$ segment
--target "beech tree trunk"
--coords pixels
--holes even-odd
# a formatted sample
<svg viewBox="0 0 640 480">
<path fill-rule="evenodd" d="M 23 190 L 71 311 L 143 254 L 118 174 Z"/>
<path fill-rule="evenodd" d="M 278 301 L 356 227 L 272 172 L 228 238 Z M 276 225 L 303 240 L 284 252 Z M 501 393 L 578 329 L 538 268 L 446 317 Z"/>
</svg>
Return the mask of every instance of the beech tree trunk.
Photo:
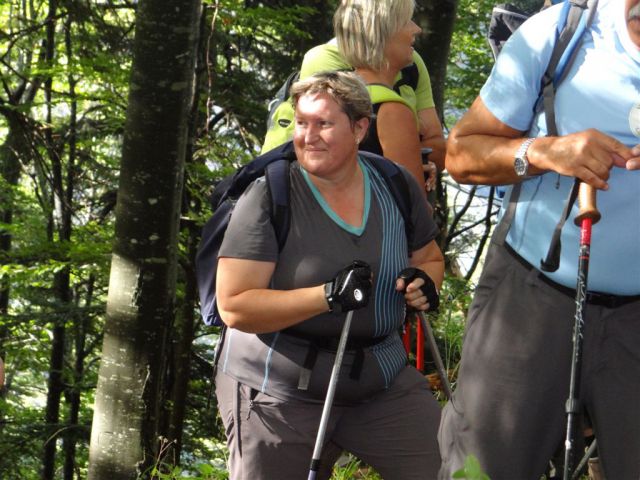
<svg viewBox="0 0 640 480">
<path fill-rule="evenodd" d="M 200 0 L 177 0 L 169 2 L 141 0 L 137 7 L 133 63 L 116 213 L 115 239 L 107 304 L 107 314 L 90 447 L 89 479 L 132 480 L 146 474 L 156 455 L 158 425 L 162 404 L 161 396 L 167 332 L 174 314 L 176 251 L 188 116 L 193 87 L 194 63 L 200 5 Z"/>
<path fill-rule="evenodd" d="M 446 74 L 449 58 L 450 45 L 455 22 L 458 0 L 431 0 L 427 2 L 419 2 L 415 17 L 416 23 L 422 28 L 423 32 L 418 38 L 416 44 L 416 49 L 422 56 L 425 61 L 430 75 L 435 105 L 439 115 L 442 120 L 444 101 L 444 90 Z"/>
<path fill-rule="evenodd" d="M 431 0 L 427 2 L 418 2 L 418 7 L 415 16 L 416 23 L 424 30 L 417 40 L 416 49 L 422 55 L 429 71 L 435 107 L 446 134 L 446 127 L 444 115 L 444 98 L 446 74 L 449 59 L 450 45 L 455 23 L 458 0 Z M 448 235 L 447 219 L 449 214 L 448 208 L 447 191 L 441 179 L 437 183 L 433 202 L 434 212 L 434 218 L 439 228 L 438 243 L 442 247 Z"/>
</svg>

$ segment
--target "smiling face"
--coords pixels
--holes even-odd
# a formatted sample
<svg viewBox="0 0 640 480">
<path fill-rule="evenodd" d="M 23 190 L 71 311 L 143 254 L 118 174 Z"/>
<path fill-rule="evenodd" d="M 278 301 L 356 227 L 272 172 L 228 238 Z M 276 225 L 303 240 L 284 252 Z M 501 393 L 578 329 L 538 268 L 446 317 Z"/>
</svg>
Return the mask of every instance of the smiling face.
<svg viewBox="0 0 640 480">
<path fill-rule="evenodd" d="M 391 66 L 396 68 L 401 69 L 413 62 L 413 46 L 416 36 L 421 32 L 421 28 L 410 19 L 403 27 L 390 37 L 386 44 L 384 52 L 387 60 Z"/>
<path fill-rule="evenodd" d="M 293 140 L 296 154 L 299 162 L 310 174 L 322 177 L 328 177 L 340 170 L 351 162 L 355 162 L 357 157 L 358 144 L 362 139 L 368 126 L 368 119 L 364 118 L 352 123 L 347 115 L 336 101 L 327 93 L 303 94 L 297 101 L 295 113 L 295 128 Z"/>
<path fill-rule="evenodd" d="M 640 0 L 625 0 L 625 18 L 630 38 L 635 45 L 640 49 Z"/>
</svg>

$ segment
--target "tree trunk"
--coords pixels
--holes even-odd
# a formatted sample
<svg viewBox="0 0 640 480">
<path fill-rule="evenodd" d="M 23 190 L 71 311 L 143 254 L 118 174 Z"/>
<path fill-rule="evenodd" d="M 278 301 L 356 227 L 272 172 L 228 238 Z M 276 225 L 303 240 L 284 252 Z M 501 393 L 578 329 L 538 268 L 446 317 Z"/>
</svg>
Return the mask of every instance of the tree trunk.
<svg viewBox="0 0 640 480">
<path fill-rule="evenodd" d="M 80 406 L 80 387 L 84 370 L 86 317 L 81 314 L 76 314 L 73 321 L 75 336 L 74 348 L 75 354 L 73 376 L 68 387 L 66 399 L 69 406 L 69 413 L 66 430 L 63 439 L 64 460 L 63 475 L 63 480 L 73 480 L 76 460 L 76 445 L 78 430 L 77 430 Z M 60 233 L 61 240 L 71 241 L 73 199 L 76 177 L 77 129 L 77 116 L 78 106 L 75 88 L 77 81 L 71 71 L 68 76 L 70 107 L 68 153 L 68 161 L 66 175 L 66 189 L 60 184 L 62 222 Z M 65 47 L 67 58 L 74 58 L 73 47 L 71 38 L 72 14 L 69 13 L 65 22 Z M 68 280 L 65 286 L 68 292 L 71 287 Z"/>
<path fill-rule="evenodd" d="M 446 129 L 444 113 L 444 97 L 446 74 L 449 59 L 450 45 L 455 23 L 458 0 L 434 0 L 427 2 L 421 2 L 417 8 L 415 17 L 417 24 L 424 30 L 417 40 L 416 50 L 423 56 L 430 75 L 433 96 L 436 110 L 444 128 Z M 446 189 L 439 176 L 435 192 L 434 211 L 434 218 L 439 228 L 438 244 L 442 247 L 447 237 L 448 202 Z"/>
<path fill-rule="evenodd" d="M 49 370 L 49 376 L 47 388 L 47 401 L 45 411 L 45 420 L 47 436 L 44 446 L 42 480 L 54 480 L 55 472 L 56 440 L 60 433 L 60 403 L 63 390 L 63 374 L 66 330 L 65 325 L 66 320 L 62 314 L 55 312 L 54 317 L 54 325 L 52 331 L 52 337 Z M 58 300 L 65 303 L 69 303 L 69 273 L 67 269 L 55 275 L 54 286 Z"/>
<path fill-rule="evenodd" d="M 63 376 L 65 337 L 65 317 L 58 312 L 54 312 L 48 382 L 47 387 L 47 400 L 45 410 L 46 437 L 43 452 L 43 465 L 41 479 L 46 480 L 53 480 L 55 473 L 56 441 L 59 430 L 59 423 L 60 403 L 63 390 Z M 68 229 L 71 225 L 65 225 L 66 221 L 63 217 L 63 212 L 65 208 L 63 204 L 61 172 L 61 160 L 53 138 L 52 125 L 52 108 L 53 80 L 50 74 L 44 81 L 44 89 L 47 115 L 46 115 L 47 125 L 44 132 L 47 150 L 52 163 L 53 187 L 54 194 L 58 196 L 60 229 L 61 233 L 61 241 L 69 240 Z M 56 0 L 50 0 L 46 28 L 46 38 L 45 59 L 46 65 L 53 68 L 55 53 L 55 19 L 57 12 L 57 4 Z M 54 275 L 54 291 L 60 306 L 70 303 L 69 279 L 69 270 L 66 268 Z"/>
<path fill-rule="evenodd" d="M 177 318 L 172 349 L 172 382 L 169 394 L 171 409 L 169 413 L 169 423 L 167 431 L 167 438 L 172 443 L 171 450 L 177 464 L 179 460 L 182 447 L 182 432 L 186 410 L 186 400 L 190 375 L 190 364 L 196 321 L 194 308 L 198 295 L 195 271 L 194 268 L 199 236 L 194 232 L 190 232 L 188 237 L 187 258 L 188 265 L 185 265 L 185 294 L 181 311 Z"/>
<path fill-rule="evenodd" d="M 11 187 L 15 187 L 18 183 L 21 171 L 19 158 L 20 154 L 25 152 L 24 141 L 24 133 L 18 115 L 14 112 L 7 110 L 4 115 L 8 124 L 8 131 L 5 142 L 0 147 L 0 173 L 4 182 Z M 0 221 L 5 225 L 11 225 L 13 221 L 13 189 L 0 189 Z M 0 315 L 8 314 L 10 279 L 6 275 L 0 282 Z M 0 229 L 0 249 L 4 255 L 11 251 L 12 236 L 9 230 Z"/>
<path fill-rule="evenodd" d="M 115 235 L 102 357 L 97 388 L 90 448 L 89 479 L 135 479 L 149 468 L 156 453 L 158 427 L 165 356 L 166 334 L 174 314 L 176 250 L 188 115 L 193 85 L 195 49 L 200 5 L 200 0 L 163 2 L 143 0 L 138 3 L 132 72 L 117 205 Z"/>
<path fill-rule="evenodd" d="M 443 118 L 444 98 L 444 90 L 451 40 L 455 23 L 458 0 L 433 0 L 420 3 L 415 16 L 416 23 L 424 30 L 417 40 L 416 49 L 423 56 L 430 75 L 435 105 L 441 119 Z"/>
</svg>

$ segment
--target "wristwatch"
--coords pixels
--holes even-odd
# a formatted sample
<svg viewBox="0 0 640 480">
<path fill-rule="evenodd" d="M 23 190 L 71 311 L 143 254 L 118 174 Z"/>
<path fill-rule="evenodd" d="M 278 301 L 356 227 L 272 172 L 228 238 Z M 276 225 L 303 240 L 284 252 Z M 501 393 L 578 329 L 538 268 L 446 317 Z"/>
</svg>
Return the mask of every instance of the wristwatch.
<svg viewBox="0 0 640 480">
<path fill-rule="evenodd" d="M 518 176 L 523 178 L 529 176 L 529 161 L 527 155 L 527 151 L 528 149 L 535 139 L 536 138 L 527 138 L 520 146 L 516 152 L 514 160 L 514 168 L 515 172 Z"/>
</svg>

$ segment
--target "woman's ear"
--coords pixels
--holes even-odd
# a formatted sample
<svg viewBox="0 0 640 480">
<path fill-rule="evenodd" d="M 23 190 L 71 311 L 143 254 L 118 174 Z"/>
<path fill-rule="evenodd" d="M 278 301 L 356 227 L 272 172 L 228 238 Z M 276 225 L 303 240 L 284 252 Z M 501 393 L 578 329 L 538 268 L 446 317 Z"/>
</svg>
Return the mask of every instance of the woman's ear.
<svg viewBox="0 0 640 480">
<path fill-rule="evenodd" d="M 364 117 L 354 123 L 354 132 L 356 136 L 357 143 L 360 143 L 364 138 L 368 129 L 369 125 L 369 118 Z"/>
</svg>

